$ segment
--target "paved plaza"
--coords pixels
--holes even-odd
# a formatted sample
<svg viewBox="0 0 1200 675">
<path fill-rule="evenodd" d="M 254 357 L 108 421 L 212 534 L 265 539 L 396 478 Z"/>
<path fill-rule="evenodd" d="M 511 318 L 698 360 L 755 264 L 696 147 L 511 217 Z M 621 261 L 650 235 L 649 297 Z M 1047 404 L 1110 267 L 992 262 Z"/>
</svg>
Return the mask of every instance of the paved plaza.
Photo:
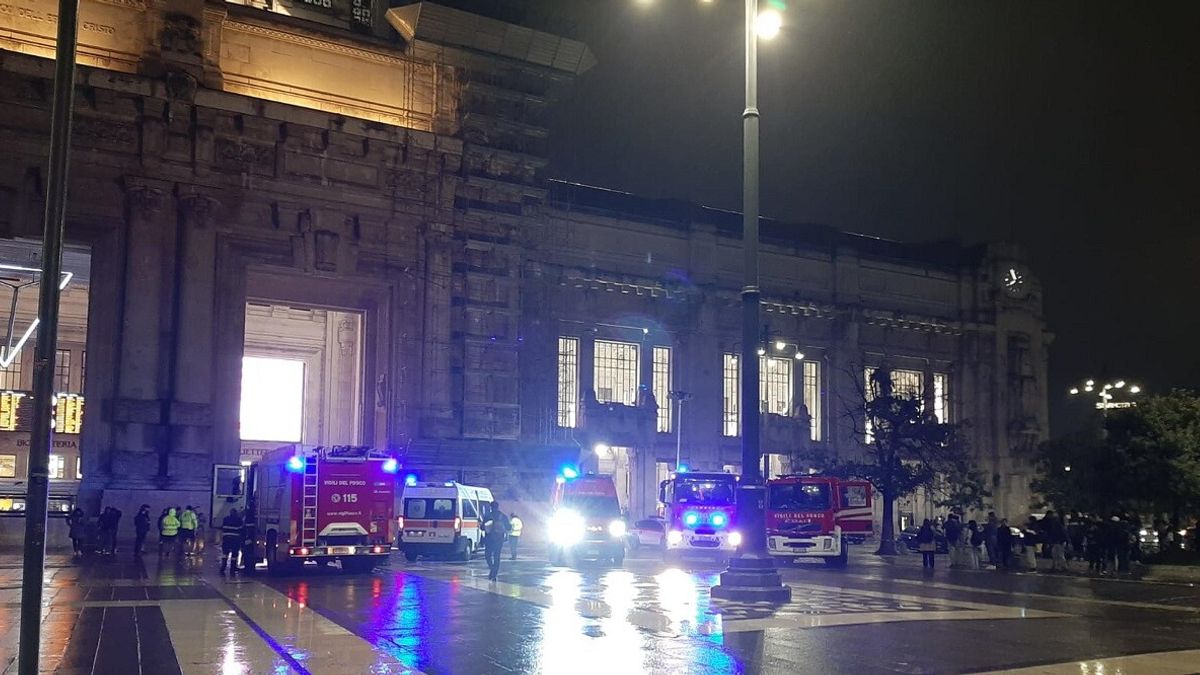
<svg viewBox="0 0 1200 675">
<path fill-rule="evenodd" d="M 698 562 L 672 568 L 653 558 L 628 559 L 624 567 L 555 567 L 534 558 L 506 561 L 498 582 L 487 582 L 483 563 L 393 562 L 372 575 L 346 576 L 331 568 L 283 578 L 219 575 L 215 559 L 99 558 L 79 563 L 52 555 L 47 576 L 42 668 L 56 673 L 315 673 L 958 673 L 990 672 L 1152 675 L 1200 672 L 1200 589 L 1190 585 L 940 569 L 930 576 L 904 563 L 888 564 L 858 551 L 846 571 L 804 566 L 783 571 L 795 597 L 785 606 L 716 603 L 707 596 L 720 567 Z M 20 557 L 0 555 L 0 668 L 13 672 L 18 632 Z"/>
</svg>

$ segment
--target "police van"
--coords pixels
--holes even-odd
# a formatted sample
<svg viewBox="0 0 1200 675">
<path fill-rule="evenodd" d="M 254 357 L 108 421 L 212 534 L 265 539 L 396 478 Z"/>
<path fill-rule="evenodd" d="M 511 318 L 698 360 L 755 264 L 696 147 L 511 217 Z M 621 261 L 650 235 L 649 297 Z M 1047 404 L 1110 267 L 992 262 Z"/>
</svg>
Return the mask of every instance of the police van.
<svg viewBox="0 0 1200 675">
<path fill-rule="evenodd" d="M 460 484 L 450 481 L 443 483 L 413 483 L 405 485 L 401 499 L 401 507 L 397 518 L 398 532 L 397 547 L 411 563 L 421 557 L 450 559 L 468 561 L 474 553 L 482 548 L 482 522 L 491 509 L 494 500 L 490 489 Z"/>
</svg>

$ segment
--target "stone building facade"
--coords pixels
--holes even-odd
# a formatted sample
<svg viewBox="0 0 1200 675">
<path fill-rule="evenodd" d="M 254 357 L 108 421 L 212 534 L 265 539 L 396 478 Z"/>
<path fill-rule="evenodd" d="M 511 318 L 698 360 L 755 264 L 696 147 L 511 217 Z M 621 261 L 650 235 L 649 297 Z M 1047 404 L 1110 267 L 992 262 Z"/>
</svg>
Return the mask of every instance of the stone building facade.
<svg viewBox="0 0 1200 675">
<path fill-rule="evenodd" d="M 80 498 L 84 505 L 207 502 L 212 464 L 236 463 L 254 449 L 238 435 L 244 356 L 271 351 L 271 317 L 320 323 L 294 334 L 288 349 L 324 350 L 322 376 L 305 384 L 350 393 L 313 398 L 327 421 L 303 439 L 336 442 L 339 435 L 397 452 L 409 469 L 431 479 L 455 478 L 494 485 L 503 499 L 543 500 L 563 461 L 620 474 L 630 512 L 652 511 L 657 480 L 677 458 L 697 468 L 738 470 L 736 364 L 725 355 L 738 353 L 739 228 L 737 215 L 546 179 L 546 111 L 593 62 L 586 45 L 423 1 L 394 8 L 359 0 L 328 3 L 179 0 L 82 0 L 67 240 L 90 257 L 86 329 L 87 361 Z M 1038 285 L 1015 250 L 1004 246 L 920 246 L 764 221 L 764 355 L 771 370 L 763 439 L 781 471 L 790 455 L 814 442 L 853 453 L 862 434 L 852 412 L 866 367 L 902 369 L 940 413 L 965 424 L 998 501 L 1009 514 L 1027 510 L 1029 472 L 1016 451 L 1046 435 L 1046 334 Z M 0 132 L 9 160 L 0 164 L 0 238 L 39 239 L 52 72 L 54 2 L 13 0 L 0 17 Z"/>
</svg>

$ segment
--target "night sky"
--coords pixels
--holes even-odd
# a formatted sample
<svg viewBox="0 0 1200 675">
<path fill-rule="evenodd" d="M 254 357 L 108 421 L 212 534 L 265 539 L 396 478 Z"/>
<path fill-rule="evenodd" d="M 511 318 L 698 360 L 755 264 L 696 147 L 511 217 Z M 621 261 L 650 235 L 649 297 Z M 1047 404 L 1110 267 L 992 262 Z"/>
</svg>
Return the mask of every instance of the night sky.
<svg viewBox="0 0 1200 675">
<path fill-rule="evenodd" d="M 903 240 L 1013 240 L 1022 245 L 1044 289 L 1048 325 L 1055 336 L 1050 359 L 1053 432 L 1067 431 L 1075 417 L 1065 389 L 1088 376 L 1130 378 L 1159 393 L 1174 386 L 1200 387 L 1200 312 L 1200 45 L 1200 2 L 1159 3 L 1002 1 L 788 0 L 783 33 L 760 47 L 763 215 Z M 741 208 L 742 3 L 736 0 L 465 0 L 449 3 L 575 37 L 589 44 L 600 64 L 581 77 L 554 110 L 550 176 L 652 196 L 680 198 L 729 209 Z"/>
</svg>

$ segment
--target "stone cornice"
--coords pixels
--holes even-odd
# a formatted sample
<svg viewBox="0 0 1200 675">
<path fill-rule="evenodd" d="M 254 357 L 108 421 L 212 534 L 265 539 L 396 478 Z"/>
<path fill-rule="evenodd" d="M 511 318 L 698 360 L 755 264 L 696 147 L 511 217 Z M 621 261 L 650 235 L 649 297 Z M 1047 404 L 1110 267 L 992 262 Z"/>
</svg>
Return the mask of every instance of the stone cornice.
<svg viewBox="0 0 1200 675">
<path fill-rule="evenodd" d="M 406 67 L 422 66 L 432 68 L 433 64 L 422 62 L 399 53 L 391 54 L 380 51 L 358 47 L 331 40 L 323 39 L 313 36 L 274 28 L 257 23 L 227 18 L 223 24 L 226 29 L 280 41 L 304 46 L 384 64 Z"/>
</svg>

